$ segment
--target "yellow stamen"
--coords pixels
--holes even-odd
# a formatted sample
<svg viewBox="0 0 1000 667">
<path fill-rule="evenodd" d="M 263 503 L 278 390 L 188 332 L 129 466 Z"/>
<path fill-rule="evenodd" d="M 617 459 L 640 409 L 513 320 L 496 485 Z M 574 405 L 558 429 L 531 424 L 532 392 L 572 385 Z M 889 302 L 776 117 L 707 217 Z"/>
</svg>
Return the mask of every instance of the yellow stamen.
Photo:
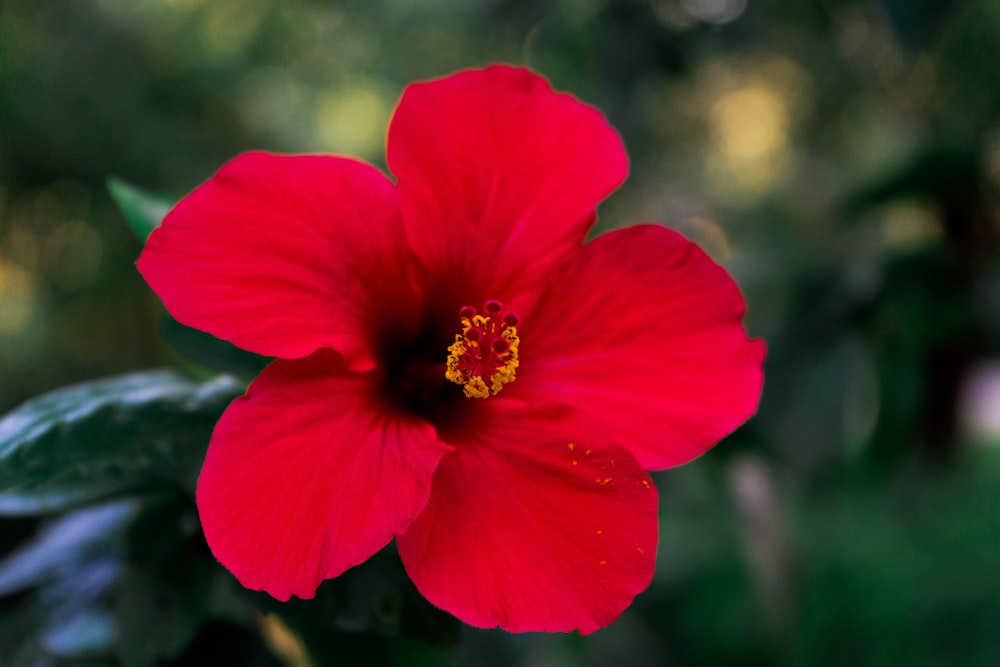
<svg viewBox="0 0 1000 667">
<path fill-rule="evenodd" d="M 461 317 L 462 333 L 457 335 L 453 344 L 448 348 L 449 354 L 446 366 L 446 378 L 454 383 L 462 385 L 465 396 L 471 398 L 487 398 L 498 393 L 504 385 L 513 381 L 519 364 L 518 355 L 519 340 L 516 327 L 500 312 L 484 315 L 474 314 L 469 317 Z"/>
</svg>

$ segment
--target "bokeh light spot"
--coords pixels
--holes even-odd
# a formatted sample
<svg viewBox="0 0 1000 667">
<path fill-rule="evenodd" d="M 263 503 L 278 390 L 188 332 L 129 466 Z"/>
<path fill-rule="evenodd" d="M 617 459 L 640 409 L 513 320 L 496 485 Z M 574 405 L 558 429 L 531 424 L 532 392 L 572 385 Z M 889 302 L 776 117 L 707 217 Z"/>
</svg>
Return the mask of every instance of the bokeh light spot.
<svg viewBox="0 0 1000 667">
<path fill-rule="evenodd" d="M 203 17 L 201 36 L 204 44 L 210 52 L 218 56 L 227 57 L 238 55 L 257 34 L 262 14 L 258 11 L 236 4 L 217 4 L 209 7 Z"/>
<path fill-rule="evenodd" d="M 740 16 L 746 8 L 748 0 L 682 0 L 682 5 L 685 11 L 693 17 L 703 22 L 719 25 L 731 22 Z"/>
<path fill-rule="evenodd" d="M 790 102 L 778 88 L 752 81 L 720 95 L 708 109 L 708 116 L 711 150 L 707 157 L 708 176 L 715 188 L 743 204 L 770 191 L 787 172 L 790 162 L 788 135 L 790 120 Z"/>
<path fill-rule="evenodd" d="M 959 407 L 959 417 L 962 433 L 977 443 L 1000 445 L 1000 360 L 994 359 L 977 364 L 969 374 L 961 393 Z"/>
<path fill-rule="evenodd" d="M 994 188 L 1000 191 L 1000 127 L 995 127 L 989 134 L 986 140 L 985 154 L 988 176 Z"/>
<path fill-rule="evenodd" d="M 883 239 L 888 246 L 898 250 L 907 250 L 933 242 L 942 237 L 943 231 L 938 213 L 932 206 L 915 202 L 901 202 L 886 207 L 883 213 L 881 230 Z"/>
<path fill-rule="evenodd" d="M 31 273 L 19 265 L 0 259 L 0 335 L 12 336 L 19 333 L 27 327 L 35 311 L 36 299 L 36 286 Z"/>
<path fill-rule="evenodd" d="M 773 153 L 784 146 L 787 140 L 788 112 L 786 104 L 776 92 L 759 85 L 753 85 L 728 93 L 716 102 L 709 113 L 714 147 L 730 160 L 737 161 L 756 158 Z"/>
<path fill-rule="evenodd" d="M 321 95 L 317 104 L 314 121 L 321 148 L 338 153 L 371 156 L 376 155 L 382 150 L 385 130 L 391 111 L 391 104 L 372 87 L 358 86 L 338 89 Z"/>
</svg>

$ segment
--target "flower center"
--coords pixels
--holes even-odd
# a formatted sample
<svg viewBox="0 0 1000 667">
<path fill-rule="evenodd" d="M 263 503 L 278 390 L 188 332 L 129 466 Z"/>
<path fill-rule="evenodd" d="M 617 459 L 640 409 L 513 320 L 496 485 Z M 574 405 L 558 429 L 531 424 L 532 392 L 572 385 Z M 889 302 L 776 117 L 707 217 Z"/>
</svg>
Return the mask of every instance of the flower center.
<svg viewBox="0 0 1000 667">
<path fill-rule="evenodd" d="M 491 300 L 484 303 L 482 315 L 473 306 L 465 306 L 458 311 L 463 333 L 456 335 L 455 342 L 448 348 L 449 354 L 445 376 L 450 381 L 464 386 L 464 396 L 471 398 L 487 398 L 498 393 L 503 385 L 514 380 L 516 369 L 519 365 L 518 356 L 519 339 L 517 335 L 518 316 L 512 312 L 506 311 L 501 301 Z"/>
</svg>

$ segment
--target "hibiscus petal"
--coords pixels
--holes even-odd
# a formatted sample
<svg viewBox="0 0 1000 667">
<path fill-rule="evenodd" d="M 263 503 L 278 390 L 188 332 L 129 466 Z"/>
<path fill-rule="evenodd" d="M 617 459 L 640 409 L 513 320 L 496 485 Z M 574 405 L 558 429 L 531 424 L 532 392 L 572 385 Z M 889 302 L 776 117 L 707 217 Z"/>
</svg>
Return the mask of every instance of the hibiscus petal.
<svg viewBox="0 0 1000 667">
<path fill-rule="evenodd" d="M 238 156 L 184 199 L 166 217 L 161 227 L 152 233 L 136 266 L 176 319 L 259 354 L 298 359 L 326 346 L 340 351 L 354 371 L 374 366 L 373 344 L 388 312 L 401 323 L 414 313 L 414 297 L 408 280 L 405 243 L 393 184 L 372 166 L 350 159 L 328 156 L 281 156 L 257 152 Z"/>
<path fill-rule="evenodd" d="M 651 581 L 657 544 L 657 493 L 647 474 L 626 450 L 568 436 L 573 430 L 582 433 L 558 408 L 517 408 L 515 402 L 492 398 L 475 421 L 475 431 L 451 436 L 456 451 L 444 457 L 434 477 L 431 498 L 424 511 L 397 542 L 404 565 L 418 589 L 428 600 L 473 626 L 486 627 L 500 626 L 511 631 L 580 631 L 586 635 L 612 622 Z"/>
<path fill-rule="evenodd" d="M 519 377 L 511 386 L 520 391 L 536 391 L 585 413 L 631 451 L 648 470 L 683 464 L 706 451 L 755 413 L 762 386 L 763 342 L 747 339 L 741 321 L 745 307 L 740 291 L 728 274 L 697 247 L 674 232 L 658 226 L 641 225 L 606 234 L 585 245 L 551 282 L 553 286 L 532 314 L 522 320 Z"/>
<path fill-rule="evenodd" d="M 345 374 L 342 360 L 330 352 L 322 352 L 304 360 L 273 362 L 250 387 L 246 395 L 229 406 L 216 427 L 198 484 L 197 502 L 205 535 L 215 557 L 248 588 L 265 591 L 283 601 L 292 595 L 311 598 L 320 583 L 369 558 L 409 525 L 427 502 L 432 474 L 448 446 L 438 442 L 433 426 L 380 408 L 370 374 Z"/>
<path fill-rule="evenodd" d="M 525 69 L 498 65 L 482 70 L 467 71 L 431 82 L 411 85 L 404 93 L 389 127 L 387 156 L 391 171 L 397 176 L 400 203 L 411 247 L 429 270 L 446 280 L 458 275 L 471 293 L 500 299 L 534 287 L 543 271 L 559 256 L 580 244 L 593 221 L 593 209 L 626 178 L 628 165 L 622 141 L 599 111 L 566 94 L 556 94 L 546 80 Z"/>
</svg>

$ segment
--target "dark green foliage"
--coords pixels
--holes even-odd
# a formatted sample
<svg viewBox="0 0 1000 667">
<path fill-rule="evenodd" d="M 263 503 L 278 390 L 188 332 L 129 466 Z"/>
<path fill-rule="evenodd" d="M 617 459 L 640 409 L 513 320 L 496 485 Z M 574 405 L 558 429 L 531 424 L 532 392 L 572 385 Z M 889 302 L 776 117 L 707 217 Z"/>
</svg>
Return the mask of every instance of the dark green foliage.
<svg viewBox="0 0 1000 667">
<path fill-rule="evenodd" d="M 144 241 L 155 228 L 161 223 L 163 218 L 173 205 L 173 201 L 155 195 L 142 190 L 117 179 L 109 179 L 108 184 L 108 190 L 131 229 L 140 241 Z"/>
<path fill-rule="evenodd" d="M 226 375 L 201 383 L 169 370 L 145 372 L 82 384 L 50 392 L 15 409 L 0 420 L 0 508 L 7 497 L 8 508 L 14 505 L 13 497 L 25 507 L 21 512 L 62 509 L 114 493 L 162 484 L 178 485 L 191 490 L 215 423 L 228 403 L 243 391 L 243 387 Z"/>
</svg>

